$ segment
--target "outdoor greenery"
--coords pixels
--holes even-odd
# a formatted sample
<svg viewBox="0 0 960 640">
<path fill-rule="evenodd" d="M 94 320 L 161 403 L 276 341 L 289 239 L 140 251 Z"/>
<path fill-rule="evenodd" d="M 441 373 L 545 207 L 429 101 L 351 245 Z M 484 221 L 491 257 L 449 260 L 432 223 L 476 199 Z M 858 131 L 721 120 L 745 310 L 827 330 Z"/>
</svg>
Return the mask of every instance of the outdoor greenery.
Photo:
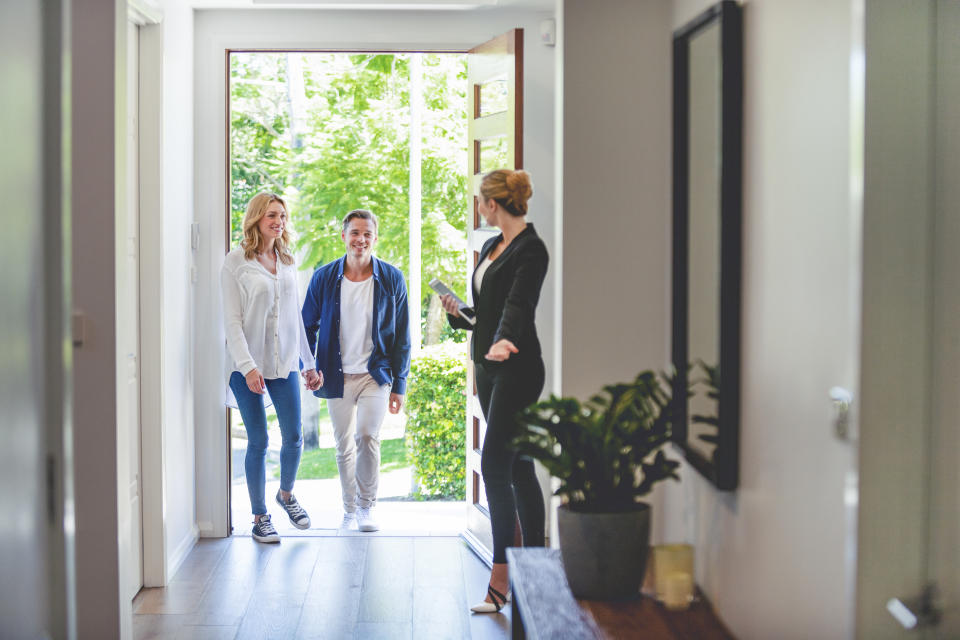
<svg viewBox="0 0 960 640">
<path fill-rule="evenodd" d="M 680 464 L 666 457 L 662 448 L 670 439 L 675 413 L 672 397 L 673 379 L 650 371 L 643 371 L 631 382 L 604 386 L 601 392 L 583 403 L 573 397 L 553 397 L 532 405 L 523 412 L 524 432 L 514 440 L 518 453 L 538 459 L 552 475 L 561 481 L 555 494 L 565 498 L 570 510 L 588 512 L 619 512 L 632 510 L 640 498 L 648 494 L 656 482 L 669 478 L 680 479 L 675 471 Z"/>
<path fill-rule="evenodd" d="M 442 497 L 459 500 L 465 499 L 465 426 L 466 344 L 448 342 L 426 348 L 412 362 L 406 401 L 408 420 L 406 429 L 408 450 L 420 488 L 421 497 Z"/>
<path fill-rule="evenodd" d="M 378 216 L 380 223 L 377 255 L 409 274 L 409 183 L 411 55 L 239 52 L 231 54 L 231 184 L 232 246 L 240 241 L 240 222 L 250 197 L 265 189 L 285 196 L 297 235 L 297 254 L 302 268 L 310 270 L 344 254 L 339 221 L 353 208 L 368 208 Z M 468 208 L 466 114 L 466 65 L 464 56 L 421 53 L 422 69 L 422 284 L 425 300 L 430 296 L 429 279 L 441 278 L 462 296 L 465 292 L 466 226 Z"/>
<path fill-rule="evenodd" d="M 430 347 L 412 364 L 406 405 L 408 440 L 383 440 L 381 471 L 413 465 L 422 487 L 423 499 L 441 497 L 464 499 L 464 402 L 466 356 L 463 332 L 452 332 L 428 283 L 434 276 L 444 281 L 459 295 L 465 298 L 469 193 L 467 174 L 467 101 L 466 56 L 447 54 L 419 54 L 419 77 L 413 54 L 361 54 L 302 52 L 231 52 L 230 57 L 230 193 L 231 247 L 240 244 L 242 219 L 248 201 L 260 191 L 273 191 L 284 197 L 290 210 L 296 256 L 301 270 L 306 272 L 343 255 L 340 221 L 353 208 L 367 208 L 380 219 L 376 255 L 410 274 L 409 234 L 411 89 L 420 77 L 422 98 L 421 121 L 421 321 L 425 345 L 448 341 L 446 347 Z M 304 451 L 298 478 L 338 478 L 334 449 Z"/>
<path fill-rule="evenodd" d="M 297 475 L 297 480 L 316 479 L 332 479 L 339 478 L 338 469 L 336 463 L 336 448 L 321 448 L 303 452 Z M 408 466 L 406 445 L 403 437 L 381 441 L 381 462 L 380 469 L 381 473 L 404 468 Z M 274 478 L 280 478 L 280 468 L 278 464 L 273 473 Z"/>
</svg>

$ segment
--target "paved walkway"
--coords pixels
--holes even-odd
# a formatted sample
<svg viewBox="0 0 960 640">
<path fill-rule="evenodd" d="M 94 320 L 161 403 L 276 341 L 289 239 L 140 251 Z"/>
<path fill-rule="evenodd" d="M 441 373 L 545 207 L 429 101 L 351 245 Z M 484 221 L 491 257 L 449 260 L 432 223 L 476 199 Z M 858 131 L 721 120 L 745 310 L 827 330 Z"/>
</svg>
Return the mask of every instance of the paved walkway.
<svg viewBox="0 0 960 640">
<path fill-rule="evenodd" d="M 372 534 L 338 530 L 343 514 L 339 480 L 298 480 L 295 486 L 295 493 L 302 506 L 310 514 L 312 527 L 302 531 L 293 527 L 274 498 L 279 486 L 279 479 L 266 482 L 267 507 L 280 536 L 335 536 L 339 535 L 418 536 L 457 536 L 466 527 L 467 507 L 465 502 L 448 502 L 432 501 L 418 502 L 397 498 L 409 494 L 410 468 L 381 474 L 379 498 L 374 513 L 381 527 L 379 532 Z M 234 535 L 248 535 L 253 522 L 245 483 L 235 483 L 232 488 L 233 523 Z"/>
<path fill-rule="evenodd" d="M 267 462 L 266 504 L 280 536 L 336 536 L 340 535 L 415 536 L 458 536 L 466 526 L 467 508 L 465 502 L 413 501 L 408 498 L 415 488 L 411 467 L 381 473 L 375 516 L 381 526 L 381 531 L 374 534 L 338 530 L 343 516 L 339 478 L 319 480 L 297 480 L 294 491 L 303 508 L 310 514 L 312 527 L 302 531 L 293 527 L 274 498 L 279 486 L 279 480 L 273 478 L 273 471 L 279 464 L 281 438 L 278 426 L 269 430 Z M 248 535 L 253 524 L 244 474 L 245 439 L 234 437 L 232 461 L 232 506 L 234 535 Z M 403 437 L 405 416 L 388 414 L 381 430 L 381 441 Z M 327 421 L 320 424 L 319 448 L 334 448 L 332 425 Z"/>
</svg>

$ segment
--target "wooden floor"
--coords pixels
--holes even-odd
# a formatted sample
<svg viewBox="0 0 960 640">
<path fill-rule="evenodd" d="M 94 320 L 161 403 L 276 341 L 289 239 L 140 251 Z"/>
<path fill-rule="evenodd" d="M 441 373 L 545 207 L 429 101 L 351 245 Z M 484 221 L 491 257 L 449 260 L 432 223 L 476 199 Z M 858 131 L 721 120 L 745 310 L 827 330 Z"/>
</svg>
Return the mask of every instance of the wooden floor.
<svg viewBox="0 0 960 640">
<path fill-rule="evenodd" d="M 510 605 L 501 614 L 471 615 L 467 607 L 484 597 L 489 571 L 458 537 L 365 537 L 361 536 L 286 538 L 279 544 L 267 545 L 239 536 L 225 539 L 201 539 L 166 588 L 143 588 L 133 601 L 134 638 L 219 639 L 254 638 L 258 640 L 291 638 L 372 639 L 502 639 L 510 636 Z"/>
</svg>

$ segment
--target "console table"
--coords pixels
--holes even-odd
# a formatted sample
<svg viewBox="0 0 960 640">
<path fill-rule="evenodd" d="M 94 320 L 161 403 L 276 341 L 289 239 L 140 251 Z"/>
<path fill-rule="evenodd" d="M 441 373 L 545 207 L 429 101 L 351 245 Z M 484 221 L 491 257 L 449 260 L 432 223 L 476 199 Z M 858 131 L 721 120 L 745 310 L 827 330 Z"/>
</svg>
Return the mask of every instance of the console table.
<svg viewBox="0 0 960 640">
<path fill-rule="evenodd" d="M 542 548 L 509 548 L 507 552 L 512 596 L 512 635 L 516 639 L 549 640 L 560 638 L 602 640 L 637 638 L 656 640 L 734 640 L 732 636 L 716 617 L 706 599 L 700 594 L 688 610 L 680 612 L 669 611 L 650 597 L 642 596 L 627 601 L 609 602 L 576 600 L 570 591 L 563 568 L 559 550 Z"/>
</svg>

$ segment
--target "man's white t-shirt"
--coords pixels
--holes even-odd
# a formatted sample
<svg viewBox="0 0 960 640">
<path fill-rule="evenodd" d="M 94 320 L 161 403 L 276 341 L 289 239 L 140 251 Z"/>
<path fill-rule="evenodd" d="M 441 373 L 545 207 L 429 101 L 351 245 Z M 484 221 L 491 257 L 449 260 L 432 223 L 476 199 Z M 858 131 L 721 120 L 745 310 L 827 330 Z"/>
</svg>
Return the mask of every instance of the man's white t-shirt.
<svg viewBox="0 0 960 640">
<path fill-rule="evenodd" d="M 367 365 L 373 351 L 372 328 L 373 304 L 373 290 L 374 280 L 372 276 L 357 283 L 343 276 L 341 283 L 340 320 L 340 345 L 343 373 L 348 374 L 368 373 Z"/>
</svg>

